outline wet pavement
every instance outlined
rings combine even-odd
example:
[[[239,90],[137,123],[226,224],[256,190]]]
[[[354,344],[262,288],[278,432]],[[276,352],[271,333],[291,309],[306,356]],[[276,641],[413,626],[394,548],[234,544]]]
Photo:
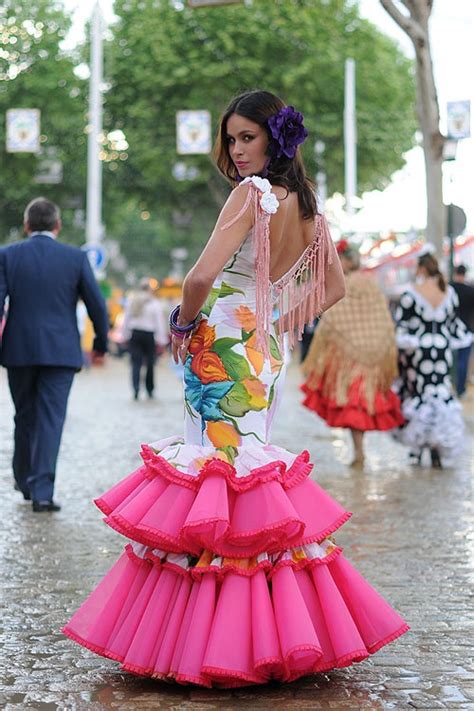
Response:
[[[473,620],[474,542],[472,499],[474,424],[474,393],[472,388],[464,407],[469,433],[468,446],[455,469],[442,471],[409,467],[405,450],[384,433],[367,436],[367,463],[363,472],[347,467],[351,454],[347,431],[331,430],[299,405],[298,368],[290,368],[284,405],[275,425],[273,441],[294,451],[309,449],[316,464],[313,477],[355,515],[336,536],[351,561],[407,620],[413,630],[360,665],[308,678],[286,685],[272,685],[229,691],[213,691],[162,684],[123,673],[116,663],[94,655],[62,636],[59,629],[121,553],[124,539],[105,526],[91,500],[139,464],[139,444],[182,431],[182,409],[179,380],[164,361],[158,368],[159,389],[157,401],[131,401],[126,363],[111,360],[107,366],[78,374],[73,388],[58,469],[56,493],[64,508],[57,514],[35,514],[13,489],[10,469],[12,413],[4,371],[0,372],[0,540],[2,621],[0,673],[0,707],[6,711],[63,709],[90,711],[100,710],[231,711],[238,709],[284,711],[367,709],[474,709]]]

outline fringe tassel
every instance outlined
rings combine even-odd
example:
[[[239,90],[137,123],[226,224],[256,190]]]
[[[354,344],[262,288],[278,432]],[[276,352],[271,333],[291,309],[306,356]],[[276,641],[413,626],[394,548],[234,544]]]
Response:
[[[285,277],[273,286],[270,281],[270,241],[269,237],[270,215],[261,208],[259,200],[261,194],[253,184],[249,182],[249,189],[244,205],[236,216],[221,227],[227,229],[237,222],[249,207],[252,202],[255,216],[254,229],[256,273],[256,344],[266,358],[270,358],[269,347],[269,337],[272,317],[274,297],[277,297],[279,312],[279,346],[283,348],[283,328],[286,315],[288,319],[288,339],[290,349],[294,347],[296,339],[301,340],[305,325],[312,323],[314,319],[322,313],[326,297],[325,274],[327,266],[332,263],[331,237],[325,217],[319,214],[315,216],[315,230],[313,242],[308,246],[300,259]]]
[[[326,298],[325,273],[327,268],[332,262],[331,238],[326,220],[323,215],[315,215],[315,225],[314,240],[307,248],[294,268],[286,275],[282,281],[275,284],[275,289],[279,296],[279,307],[280,311],[279,328],[282,329],[285,313],[288,318],[288,333],[289,347],[293,349],[296,339],[301,341],[305,325],[310,325],[314,319],[321,315]]]
[[[271,319],[273,308],[270,278],[270,238],[269,233],[270,215],[261,208],[259,202],[259,193],[255,189],[254,194],[256,219],[254,228],[256,275],[256,342],[257,348],[261,349],[266,359],[270,358],[269,341]]]

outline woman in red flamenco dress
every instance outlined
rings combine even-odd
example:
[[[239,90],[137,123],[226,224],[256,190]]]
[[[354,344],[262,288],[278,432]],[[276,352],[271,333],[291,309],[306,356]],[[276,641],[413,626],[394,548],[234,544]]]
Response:
[[[184,364],[185,431],[142,448],[143,465],[96,500],[107,524],[130,540],[121,556],[65,626],[64,633],[90,650],[119,662],[124,670],[152,678],[204,686],[231,687],[264,683],[271,679],[289,682],[303,675],[360,662],[407,631],[408,625],[353,567],[330,537],[351,515],[308,476],[312,469],[307,450],[297,454],[271,443],[271,427],[284,379],[283,332],[301,334],[305,324],[344,296],[344,278],[323,216],[317,210],[313,185],[306,177],[298,146],[307,135],[302,115],[269,92],[254,90],[233,99],[220,122],[217,165],[234,186],[201,257],[184,280],[182,305],[171,314],[172,351]],[[271,322],[275,304],[279,310],[279,324]]]
[[[390,430],[401,425],[404,421],[400,408],[399,398],[390,388],[397,373],[397,353],[394,326],[385,298],[374,279],[360,272],[359,253],[343,239],[337,247],[343,270],[346,276],[346,297],[322,317],[303,365],[306,380],[302,387],[305,397],[303,404],[316,413],[331,426],[350,429],[354,447],[354,456],[351,466],[362,467],[364,463],[363,437],[366,431]]]

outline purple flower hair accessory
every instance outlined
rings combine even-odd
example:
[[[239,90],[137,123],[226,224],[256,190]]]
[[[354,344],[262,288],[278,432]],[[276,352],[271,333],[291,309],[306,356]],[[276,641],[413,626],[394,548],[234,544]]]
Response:
[[[298,145],[302,144],[308,135],[308,131],[303,124],[303,115],[299,112],[295,110],[293,106],[286,106],[279,110],[279,112],[269,118],[267,123],[273,138],[272,147],[272,153],[274,158],[279,158],[283,155],[290,159],[294,158]]]

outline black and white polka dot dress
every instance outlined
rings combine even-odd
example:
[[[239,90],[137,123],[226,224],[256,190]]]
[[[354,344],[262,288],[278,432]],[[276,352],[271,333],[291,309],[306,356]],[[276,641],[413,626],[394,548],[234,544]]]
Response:
[[[463,323],[455,314],[457,299],[455,291],[448,285],[445,299],[435,308],[413,287],[402,294],[395,316],[397,324],[397,344],[399,348],[399,360],[400,376],[396,388],[402,404],[402,410],[406,423],[394,432],[395,438],[409,446],[413,453],[420,454],[424,447],[437,448],[445,465],[452,465],[463,444],[464,434],[464,424],[461,405],[454,396],[449,372],[453,362],[452,349],[469,345],[471,337]]]

